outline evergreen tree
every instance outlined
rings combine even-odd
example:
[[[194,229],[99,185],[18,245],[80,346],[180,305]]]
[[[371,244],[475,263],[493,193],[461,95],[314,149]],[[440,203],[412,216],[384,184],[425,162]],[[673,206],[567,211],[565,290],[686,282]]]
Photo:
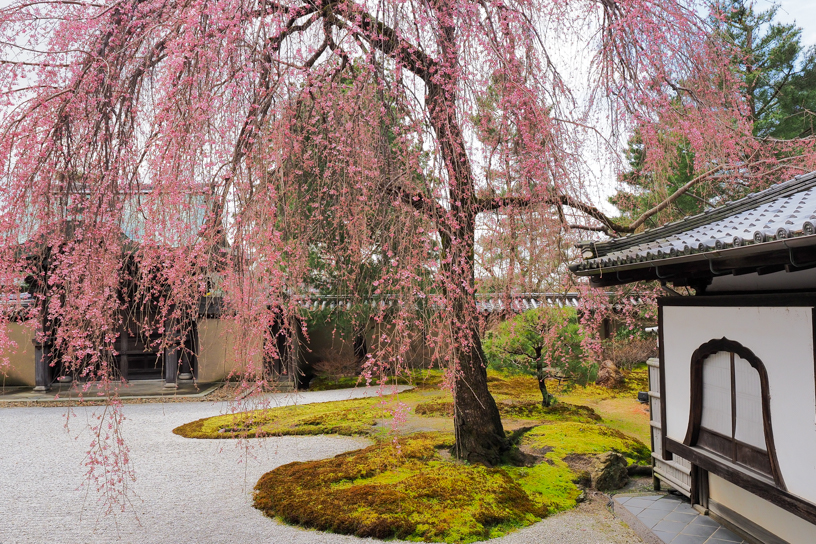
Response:
[[[793,140],[812,136],[816,119],[816,47],[805,48],[801,42],[801,27],[776,21],[779,5],[774,5],[763,11],[756,9],[753,0],[717,0],[712,21],[721,38],[733,46],[732,69],[744,83],[745,102],[754,137],[761,139]],[[681,140],[672,151],[667,170],[660,175],[646,168],[645,151],[640,132],[636,131],[630,139],[626,154],[630,170],[619,177],[623,187],[609,199],[621,212],[623,222],[632,222],[645,212],[655,207],[702,172],[711,168],[711,164],[697,164],[687,141]],[[689,215],[702,212],[705,208],[739,197],[755,187],[733,185],[727,190],[714,179],[697,184],[663,210],[650,217],[643,226],[652,227]],[[665,128],[668,141],[672,133],[672,126]],[[684,105],[678,100],[677,108]]]

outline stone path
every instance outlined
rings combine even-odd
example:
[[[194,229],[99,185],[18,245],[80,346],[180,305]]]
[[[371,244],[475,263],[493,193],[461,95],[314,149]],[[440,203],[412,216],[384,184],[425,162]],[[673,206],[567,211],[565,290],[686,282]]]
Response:
[[[225,412],[227,403],[136,404],[123,406],[126,420],[123,431],[138,480],[131,484],[132,500],[124,512],[105,513],[95,490],[82,487],[85,455],[91,439],[87,422],[104,407],[73,408],[73,416],[66,420],[67,408],[1,408],[0,418],[0,544],[57,543],[62,544],[130,542],[139,544],[162,543],[223,543],[352,544],[371,540],[299,529],[268,519],[250,505],[253,486],[262,474],[285,463],[324,458],[368,445],[366,439],[328,436],[270,438],[241,442],[185,439],[171,433],[173,428],[187,422]],[[543,541],[552,544],[635,544],[642,541],[600,505],[593,511],[588,505],[553,517],[492,542],[496,544],[518,544]],[[377,394],[362,389],[306,393],[297,396],[299,403],[339,400]],[[272,397],[276,404],[291,402],[292,394]]]
[[[91,384],[86,390],[83,385],[67,384],[54,384],[48,392],[35,392],[33,387],[0,387],[0,403],[12,403],[33,402],[52,403],[56,400],[70,402],[81,397],[87,400],[100,400],[99,389]],[[118,384],[120,399],[148,398],[153,397],[184,397],[199,398],[208,395],[222,384],[202,384],[191,381],[179,381],[176,388],[164,388],[165,380],[134,380],[124,384]]]
[[[619,504],[629,513],[635,516],[637,522],[629,522],[634,526],[639,522],[664,544],[747,544],[744,540],[709,517],[702,515],[690,506],[688,502],[676,496],[666,495],[628,496],[618,495],[614,497],[616,512],[626,514],[620,510]]]

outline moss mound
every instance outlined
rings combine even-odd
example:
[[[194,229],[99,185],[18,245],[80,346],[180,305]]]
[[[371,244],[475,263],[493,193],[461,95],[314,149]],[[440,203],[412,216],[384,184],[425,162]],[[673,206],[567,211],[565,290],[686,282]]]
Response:
[[[533,401],[519,400],[503,400],[498,402],[499,411],[502,417],[519,419],[555,421],[569,420],[589,423],[602,421],[601,417],[591,408],[585,406],[575,405],[560,402],[545,409],[538,400]]]
[[[414,435],[401,441],[398,447],[389,442],[319,461],[293,463],[279,467],[263,476],[255,488],[255,506],[268,515],[302,526],[363,537],[388,538],[465,543],[501,535],[514,528],[531,524],[547,514],[547,502],[530,494],[503,469],[461,464],[443,458],[438,451],[452,446],[453,438],[450,434],[431,433]]]
[[[644,363],[637,365],[630,370],[621,370],[624,379],[620,386],[610,388],[590,383],[584,386],[577,385],[566,381],[560,384],[548,385],[551,393],[558,397],[565,394],[569,396],[577,396],[587,400],[594,399],[628,398],[636,399],[638,391],[648,391],[648,366]]]
[[[230,414],[197,420],[174,429],[174,433],[188,438],[215,439],[293,435],[337,434],[342,435],[369,435],[377,431],[377,422],[392,418],[389,409],[395,399],[389,395],[384,397],[290,406]],[[536,380],[528,376],[501,377],[492,372],[489,379],[502,418],[539,422],[574,421],[588,423],[601,422],[600,416],[590,407],[559,402],[548,408],[542,408]],[[453,403],[448,392],[439,390],[434,384],[418,386],[414,391],[401,393],[397,400],[409,406],[415,416],[451,419],[453,415]],[[433,374],[425,377],[432,381],[438,377]]]
[[[638,440],[628,436],[617,430],[601,425],[584,423],[572,421],[566,421],[545,425],[537,426],[525,434],[521,441],[521,446],[526,446],[534,450],[547,451],[546,456],[551,459],[560,459],[571,454],[597,454],[609,451],[615,451],[625,456],[630,463],[648,463],[651,454],[649,448]]]
[[[491,469],[451,461],[446,451],[453,443],[452,435],[445,433],[420,433],[400,439],[398,444],[382,442],[368,448],[339,455],[331,459],[284,465],[264,475],[256,486],[255,506],[266,514],[300,526],[364,537],[389,538],[441,542],[468,542],[500,536],[510,531],[533,523],[548,514],[572,508],[580,492],[575,483],[577,475],[563,458],[572,455],[619,451],[632,462],[648,460],[649,451],[642,443],[605,426],[571,421],[565,421],[532,427],[520,440],[522,449],[537,457],[539,462],[529,467],[503,466]]]
[[[580,492],[575,483],[579,475],[566,463],[574,456],[590,456],[607,451],[617,451],[633,462],[648,461],[649,451],[641,442],[602,424],[600,416],[592,408],[560,402],[549,408],[542,408],[536,380],[527,376],[504,377],[491,372],[488,379],[503,418],[533,422],[516,431],[526,468],[508,465],[490,469],[452,461],[447,451],[454,441],[449,433],[405,434],[395,446],[379,429],[378,422],[391,417],[388,407],[395,399],[386,397],[294,406],[213,417],[188,423],[174,430],[176,434],[192,438],[224,438],[322,434],[369,435],[380,441],[374,446],[325,460],[285,465],[265,474],[256,487],[255,506],[269,515],[302,526],[365,537],[396,538],[421,541],[468,542],[495,537],[535,522],[546,514],[573,508]],[[413,409],[404,433],[419,429],[426,430],[431,423],[450,420],[453,406],[449,394],[434,387],[421,386],[396,398]]]
[[[452,401],[444,399],[434,399],[417,404],[413,412],[418,415],[430,417],[452,417],[454,414],[454,406]]]
[[[348,436],[366,434],[373,428],[379,418],[390,417],[380,399],[363,399],[327,403],[291,406],[204,418],[181,426],[173,430],[175,434],[189,438],[224,439],[228,438],[297,435],[337,434]]]
[[[601,417],[591,408],[564,403],[558,403],[545,409],[539,400],[518,400],[504,399],[496,402],[502,418],[521,419],[539,421],[555,421],[566,420],[581,421],[589,423],[602,421]],[[417,404],[414,410],[415,414],[428,417],[453,417],[453,401],[442,399],[434,399]]]

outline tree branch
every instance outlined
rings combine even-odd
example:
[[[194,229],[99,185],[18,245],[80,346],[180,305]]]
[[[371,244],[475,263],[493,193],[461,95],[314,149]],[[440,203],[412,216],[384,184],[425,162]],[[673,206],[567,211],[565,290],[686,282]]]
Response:
[[[427,82],[438,69],[436,61],[413,45],[403,40],[395,30],[373,17],[368,13],[350,2],[344,2],[330,5],[326,8],[329,21],[337,27],[350,32],[356,37],[362,38],[371,46],[399,62],[413,73]],[[355,21],[363,33],[357,31],[347,22],[338,18],[339,17],[351,21]]]
[[[560,194],[545,198],[540,202],[547,205],[566,206],[580,211],[601,222],[605,226],[591,229],[607,233],[614,232],[631,232],[635,229],[626,230],[630,228],[614,221],[596,207],[579,201],[568,195]],[[477,201],[476,208],[477,212],[494,211],[507,207],[527,207],[537,202],[530,197],[509,197],[482,198]]]

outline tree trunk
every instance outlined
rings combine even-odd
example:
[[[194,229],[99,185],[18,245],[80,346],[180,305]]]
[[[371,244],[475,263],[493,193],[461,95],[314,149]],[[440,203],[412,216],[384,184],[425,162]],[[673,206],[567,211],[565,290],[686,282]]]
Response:
[[[537,356],[536,361],[536,374],[540,391],[542,395],[542,407],[547,408],[551,406],[553,398],[548,392],[546,385],[546,373],[544,372],[543,363],[541,357],[541,348],[537,346],[536,351]]]
[[[443,236],[444,257],[442,269],[446,277],[445,289],[450,305],[450,319],[454,331],[459,331],[453,339],[457,375],[454,386],[454,423],[456,443],[453,450],[456,457],[470,462],[492,466],[501,462],[502,457],[511,447],[505,434],[496,403],[488,389],[486,368],[487,362],[480,340],[474,286],[474,269],[475,215],[463,214],[464,220],[460,221],[452,239]]]
[[[451,5],[440,0],[430,2],[441,24],[436,39],[440,49],[439,65],[432,78],[426,79],[426,101],[431,124],[437,137],[447,176],[449,210],[445,217],[436,217],[443,249],[441,267],[444,278],[443,288],[448,300],[451,326],[454,332],[453,351],[456,376],[454,387],[454,423],[456,440],[453,452],[457,458],[490,466],[500,463],[504,453],[511,448],[504,432],[498,408],[487,386],[486,362],[478,331],[478,316],[475,297],[474,263],[475,230],[477,213],[474,177],[456,110],[457,95],[458,51],[454,13]]]
[[[454,448],[454,453],[457,458],[489,466],[499,464],[503,455],[511,448],[504,432],[497,405],[488,389],[485,360],[480,340],[476,331],[472,329],[473,347],[467,352],[462,352],[459,360],[460,372],[455,383],[454,398],[455,409],[454,422],[456,442]]]

